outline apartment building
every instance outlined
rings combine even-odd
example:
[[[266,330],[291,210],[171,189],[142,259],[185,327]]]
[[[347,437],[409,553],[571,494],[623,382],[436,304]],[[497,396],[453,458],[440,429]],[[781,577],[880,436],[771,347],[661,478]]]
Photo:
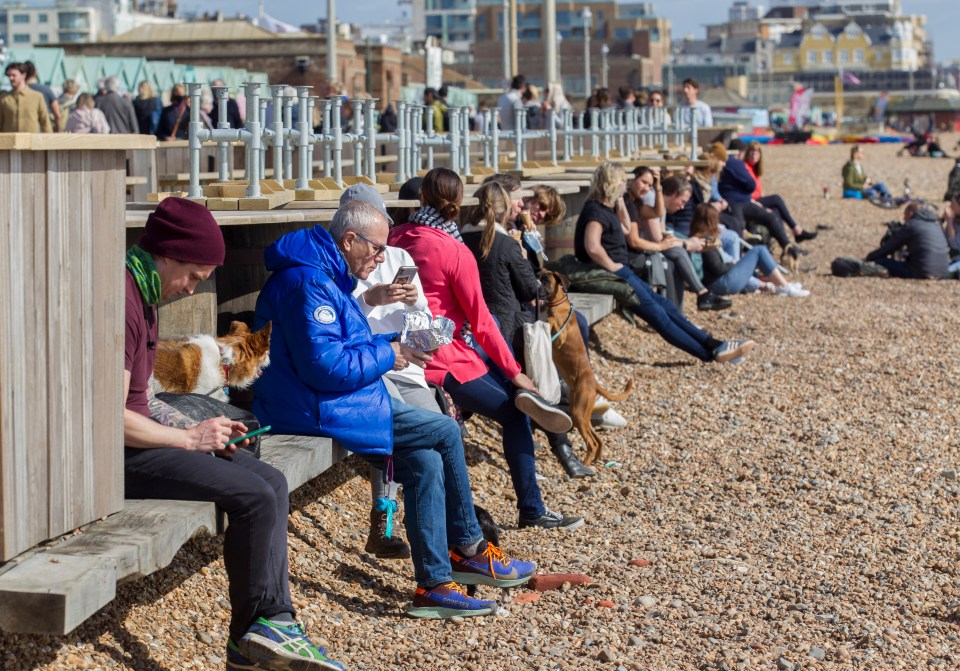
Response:
[[[100,12],[95,8],[71,5],[44,7],[28,7],[22,4],[7,4],[0,8],[0,35],[10,47],[21,48],[57,43],[95,42],[100,31],[101,23]]]

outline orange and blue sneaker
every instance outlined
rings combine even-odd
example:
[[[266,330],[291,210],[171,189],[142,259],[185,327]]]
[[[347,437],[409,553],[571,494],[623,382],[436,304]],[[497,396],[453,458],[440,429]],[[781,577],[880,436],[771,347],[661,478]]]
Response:
[[[321,668],[330,671],[343,671],[344,665],[328,658],[323,647],[316,646],[307,639],[301,627],[297,624],[282,625],[263,618],[258,618],[238,643],[228,639],[227,654],[227,671],[246,671],[250,669],[264,669],[272,671],[313,671]]]
[[[527,583],[537,569],[536,563],[523,561],[507,556],[501,549],[489,542],[482,542],[478,549],[478,553],[472,557],[465,557],[454,549],[450,551],[452,577],[456,582],[466,585],[486,585],[505,588],[518,586]]]
[[[430,588],[416,587],[412,605],[406,609],[407,614],[416,617],[428,619],[445,619],[455,616],[466,617],[490,615],[496,614],[498,607],[496,601],[485,601],[468,596],[465,589],[454,582],[449,582]]]

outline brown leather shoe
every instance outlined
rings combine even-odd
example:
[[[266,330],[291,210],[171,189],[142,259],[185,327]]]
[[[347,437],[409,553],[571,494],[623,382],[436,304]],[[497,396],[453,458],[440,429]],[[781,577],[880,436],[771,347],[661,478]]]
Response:
[[[402,540],[396,536],[395,530],[391,537],[386,537],[387,519],[388,513],[372,510],[370,514],[371,526],[364,550],[379,558],[388,559],[402,559],[410,557],[410,551],[408,545]]]

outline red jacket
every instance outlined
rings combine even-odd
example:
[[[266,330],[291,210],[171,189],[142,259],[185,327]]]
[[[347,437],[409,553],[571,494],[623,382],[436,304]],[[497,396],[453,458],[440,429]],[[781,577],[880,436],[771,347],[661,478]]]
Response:
[[[762,183],[760,177],[755,173],[755,169],[748,163],[744,160],[744,164],[747,170],[754,179],[756,183],[756,187],[752,195],[752,199],[755,201],[759,200],[762,196]]]
[[[433,360],[427,364],[426,379],[441,386],[448,372],[461,384],[480,378],[488,372],[487,366],[473,349],[462,340],[461,330],[465,321],[471,324],[473,336],[495,364],[511,379],[520,373],[521,369],[503,338],[485,303],[481,288],[477,262],[468,248],[445,232],[423,225],[408,223],[392,229],[388,244],[405,249],[414,259],[427,301],[434,317],[443,316],[455,322],[455,340],[450,344],[439,348],[433,355]]]

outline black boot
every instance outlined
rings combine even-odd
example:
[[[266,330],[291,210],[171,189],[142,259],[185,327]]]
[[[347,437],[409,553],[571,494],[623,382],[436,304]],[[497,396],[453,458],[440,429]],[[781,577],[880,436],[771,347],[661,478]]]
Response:
[[[552,448],[551,450],[570,478],[580,478],[595,475],[595,471],[582,463],[574,453],[570,443],[564,443]]]
[[[374,509],[370,514],[370,530],[364,550],[380,558],[401,559],[410,557],[410,551],[406,543],[394,534],[390,537],[386,537],[387,521],[387,515],[392,513],[378,511]]]

